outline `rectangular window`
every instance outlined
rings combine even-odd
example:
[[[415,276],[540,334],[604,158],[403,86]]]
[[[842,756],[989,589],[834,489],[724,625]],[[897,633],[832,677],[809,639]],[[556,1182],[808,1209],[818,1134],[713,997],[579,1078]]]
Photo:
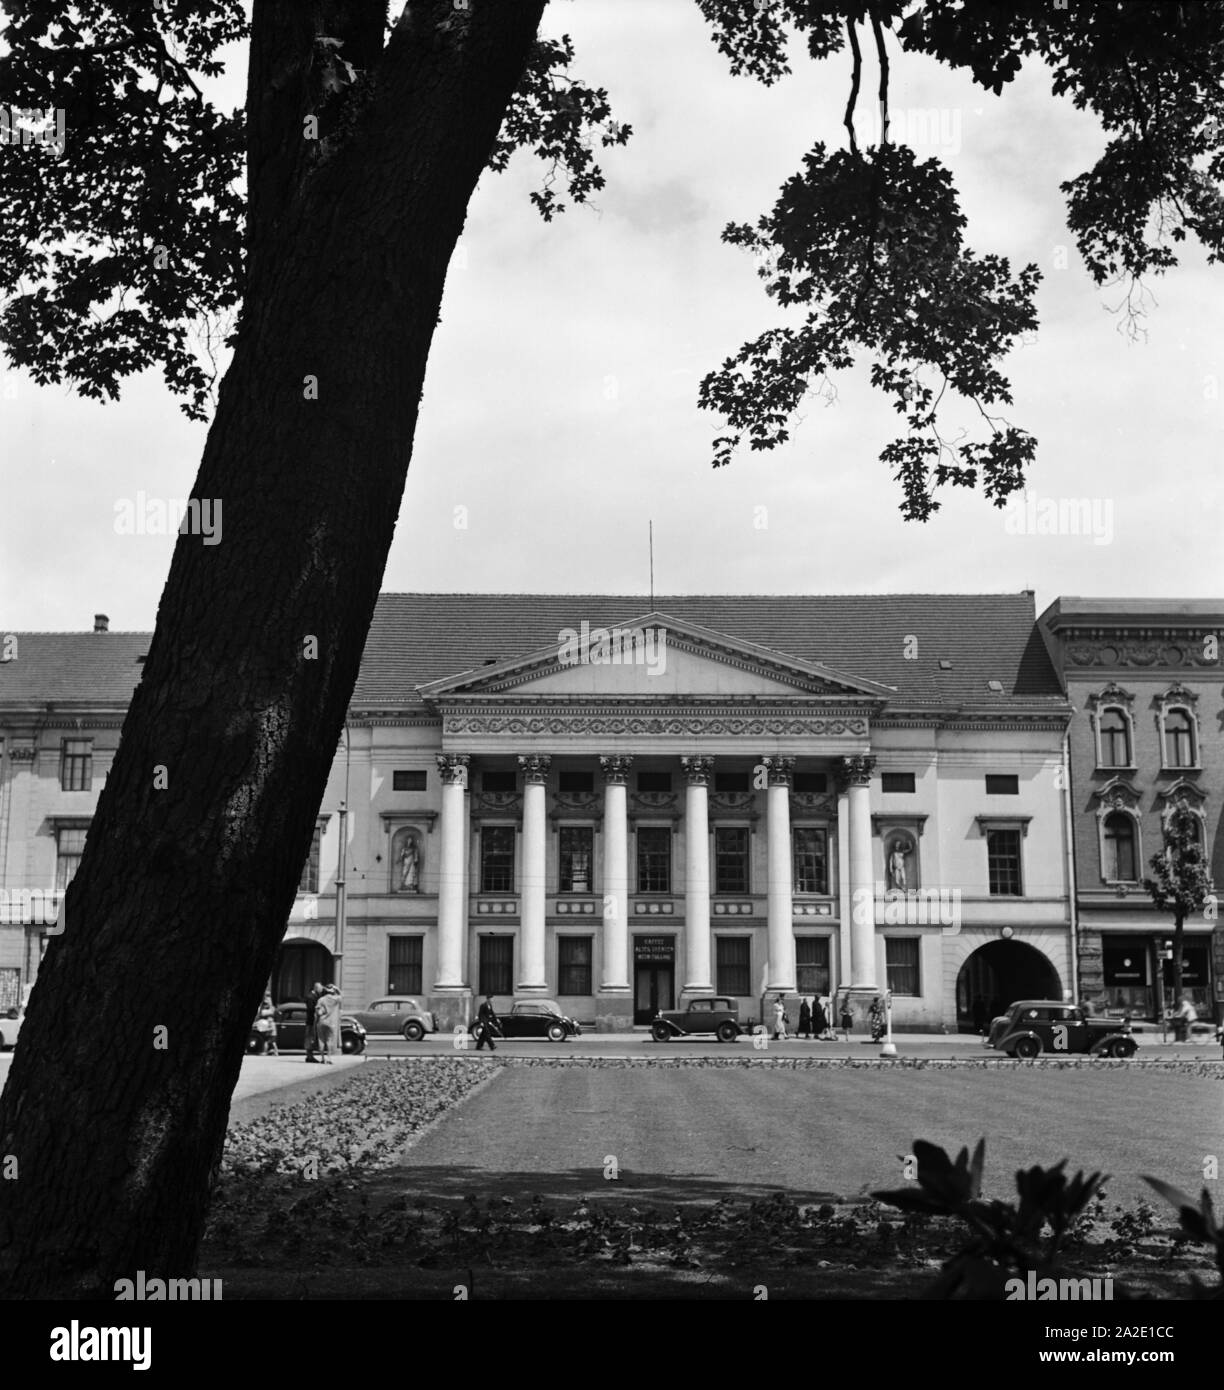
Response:
[[[750,966],[751,952],[751,939],[746,936],[719,936],[715,938],[716,962],[716,990],[719,995],[736,996],[748,996],[751,992]]]
[[[909,794],[915,792],[915,774],[911,772],[884,772],[882,776],[882,792],[887,793]]]
[[[668,793],[672,790],[671,781],[671,773],[667,771],[644,771],[637,774],[637,789],[639,793]]]
[[[886,937],[885,942],[887,978],[888,987],[894,995],[917,996],[921,995],[919,964],[919,937],[902,938]]]
[[[395,769],[393,773],[393,791],[425,791],[427,787],[427,774],[425,770],[415,770]]]
[[[393,936],[389,938],[388,977],[388,995],[417,995],[423,992],[423,935],[408,936]]]
[[[306,894],[316,894],[319,890],[319,876],[321,841],[321,827],[316,825],[312,835],[311,845],[306,862],[304,864],[297,891]]]
[[[61,790],[68,791],[91,791],[92,779],[92,739],[66,739],[62,741],[61,762]]]
[[[486,769],[481,772],[481,790],[488,793],[512,793],[517,791],[517,773],[512,769]]]
[[[800,994],[824,995],[830,993],[830,949],[828,937],[796,937],[797,988]]]
[[[987,831],[989,890],[991,895],[1022,895],[1021,868],[1021,831],[1013,829],[996,829]]]
[[[61,891],[66,888],[79,867],[84,848],[88,828],[62,827],[57,832],[56,888]]]
[[[560,872],[559,891],[565,893],[593,893],[593,828],[580,826],[561,826],[559,834],[559,854]]]
[[[637,830],[637,845],[638,893],[671,893],[671,866],[672,834],[669,827],[642,827]]]
[[[793,876],[793,891],[797,893],[828,894],[828,861],[827,832],[824,828],[810,827],[795,827],[792,832],[794,857]]]
[[[745,827],[716,827],[715,832],[715,892],[719,894],[742,894],[749,892],[749,830]]]
[[[828,781],[827,774],[816,772],[795,772],[793,780],[793,789],[796,794],[824,794],[828,789]]]
[[[513,953],[514,937],[507,935],[481,935],[479,939],[479,979],[478,986],[480,995],[513,995]]]
[[[985,774],[985,790],[988,795],[1018,795],[1019,791],[1018,780],[1018,775],[1010,774]]]
[[[565,996],[580,995],[593,994],[592,981],[593,938],[589,936],[559,936],[558,941],[558,993]]]
[[[716,793],[745,793],[751,790],[751,777],[749,771],[730,771],[728,772],[715,772],[714,789]]]
[[[594,776],[591,771],[563,769],[558,773],[558,790],[563,793],[576,794],[588,794],[594,792]]]
[[[513,826],[483,826],[481,832],[481,868],[480,891],[485,893],[500,892],[510,892],[514,890],[514,870],[515,830]]]

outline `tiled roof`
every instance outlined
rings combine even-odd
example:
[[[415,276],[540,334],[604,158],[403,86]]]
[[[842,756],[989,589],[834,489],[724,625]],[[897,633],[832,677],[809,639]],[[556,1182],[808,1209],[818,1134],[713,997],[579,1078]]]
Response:
[[[896,703],[973,703],[1061,701],[1058,681],[1036,627],[1031,593],[1001,595],[739,596],[711,595],[655,596],[654,611],[897,689]],[[526,655],[558,640],[562,629],[622,624],[646,614],[653,606],[647,596],[574,595],[382,594],[378,604],[353,703],[382,706],[411,700],[413,686],[478,668],[490,660]],[[905,657],[909,637],[917,638],[915,660]],[[988,689],[991,679],[1002,683],[1002,696]]]
[[[143,671],[136,659],[148,652],[152,634],[127,632],[18,632],[16,659],[0,662],[0,707],[40,705],[45,703],[112,706],[128,704]],[[5,636],[0,633],[0,651]]]
[[[707,595],[655,596],[654,611],[897,689],[894,704],[1061,704],[1058,682],[1037,629],[1031,593],[997,595],[743,596]],[[384,707],[417,703],[415,686],[482,667],[488,660],[526,655],[556,641],[562,629],[623,624],[650,611],[651,601],[642,595],[588,595],[381,594],[353,700],[354,705]],[[47,703],[126,705],[141,675],[137,657],[148,651],[151,633],[36,633],[18,634],[18,660],[0,663],[0,707]],[[988,689],[992,679],[1002,684],[1002,695]]]

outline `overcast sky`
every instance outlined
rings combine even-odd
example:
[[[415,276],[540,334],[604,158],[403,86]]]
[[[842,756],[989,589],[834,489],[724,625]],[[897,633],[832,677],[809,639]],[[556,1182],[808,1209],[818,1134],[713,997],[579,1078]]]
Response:
[[[719,241],[727,221],[755,221],[814,142],[840,143],[849,62],[797,59],[795,75],[771,89],[728,73],[695,4],[677,0],[552,0],[545,26],[574,35],[577,75],[610,91],[615,115],[636,130],[628,146],[603,153],[608,185],[596,203],[545,225],[526,198],[540,171],[526,154],[507,175],[482,178],[448,282],[408,482],[383,589],[648,593],[648,521],[653,520],[655,592],[795,593],[1037,591],[1038,611],[1059,594],[1214,597],[1224,591],[1220,570],[1224,273],[1190,245],[1178,270],[1153,283],[1146,342],[1130,343],[1110,310],[1121,292],[1096,290],[1071,245],[1059,183],[1090,167],[1104,141],[1093,118],[1050,96],[1048,76],[1034,66],[997,98],[933,63],[893,51],[893,133],[950,165],[969,221],[969,245],[1041,267],[1040,333],[1007,361],[1016,400],[1007,417],[1040,439],[1029,484],[1039,499],[1092,498],[1101,524],[1096,535],[1014,535],[980,494],[957,490],[926,525],[901,521],[899,487],[877,458],[899,419],[869,387],[866,364],[839,378],[836,404],[812,401],[788,446],[714,472],[708,460],[721,421],[696,407],[699,377],[777,319],[748,255]],[[8,629],[86,629],[104,611],[115,629],[151,629],[174,537],[115,534],[116,506],[138,498],[185,498],[197,470],[206,427],[187,422],[156,373],[132,382],[120,403],[100,405],[9,371],[0,384],[3,496],[0,512],[0,623]],[[216,91],[227,105],[241,101],[244,55]]]

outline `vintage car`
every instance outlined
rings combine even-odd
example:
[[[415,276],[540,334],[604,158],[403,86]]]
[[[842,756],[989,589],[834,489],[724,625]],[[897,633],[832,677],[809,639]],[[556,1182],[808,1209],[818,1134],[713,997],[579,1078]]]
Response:
[[[1023,1000],[1012,1004],[1006,1013],[993,1021],[986,1045],[1018,1058],[1034,1058],[1046,1051],[1054,1055],[1085,1054],[1115,1058],[1127,1058],[1134,1055],[1138,1045],[1130,1029],[1129,1021],[1089,1015],[1080,1007],[1060,1001],[1038,1000]]]
[[[24,1018],[24,1007],[10,1009],[0,1016],[0,1050],[14,1046]]]
[[[738,1006],[733,999],[726,997],[700,997],[692,1000],[684,1010],[660,1011],[651,1023],[651,1036],[655,1042],[664,1042],[676,1038],[694,1035],[714,1035],[721,1042],[734,1042],[742,1032],[748,1031],[749,1024],[740,1022]]]
[[[278,1050],[305,1050],[306,1008],[305,1002],[291,1001],[277,1006],[274,1011]],[[353,1015],[345,1014],[341,1018],[341,1048],[344,1053],[356,1054],[364,1052],[366,1045],[366,1029]],[[261,1052],[266,1044],[264,1035],[253,1027],[249,1035],[247,1049],[251,1053]]]
[[[499,1036],[507,1039],[524,1038],[544,1038],[556,1042],[581,1035],[581,1027],[575,1020],[563,1014],[555,1000],[539,998],[515,999],[508,1013],[498,1014]],[[478,1021],[474,1021],[470,1029],[473,1034],[477,1032]]]
[[[439,1031],[435,1014],[422,1008],[417,1000],[411,997],[397,996],[374,1000],[366,1009],[355,1011],[352,1016],[364,1027],[370,1036],[399,1034],[409,1041],[420,1041],[426,1034]]]

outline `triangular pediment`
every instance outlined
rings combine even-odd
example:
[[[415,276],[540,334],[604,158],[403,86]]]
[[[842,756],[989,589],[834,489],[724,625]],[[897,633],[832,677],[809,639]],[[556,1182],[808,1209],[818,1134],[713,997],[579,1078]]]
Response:
[[[588,698],[793,698],[797,696],[837,699],[882,700],[895,693],[887,687],[655,612],[609,627],[584,623],[560,631],[555,642],[528,654],[498,662],[419,687],[426,700],[503,695],[569,700]]]

